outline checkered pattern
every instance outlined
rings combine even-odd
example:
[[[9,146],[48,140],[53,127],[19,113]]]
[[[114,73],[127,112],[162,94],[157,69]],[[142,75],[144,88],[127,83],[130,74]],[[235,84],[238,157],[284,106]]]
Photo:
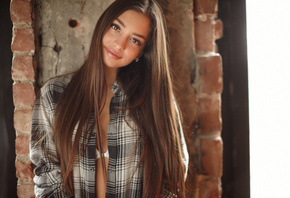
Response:
[[[112,91],[115,96],[111,99],[110,114],[110,121],[107,133],[108,149],[110,155],[108,169],[107,193],[106,197],[118,197],[122,198],[135,197],[142,197],[143,177],[143,161],[137,166],[141,156],[142,150],[142,137],[140,132],[127,114],[121,111],[117,111],[115,107],[120,107],[124,99],[124,91],[115,83],[112,87]],[[53,137],[52,125],[53,121],[53,115],[57,102],[70,80],[72,76],[68,75],[55,78],[49,81],[42,87],[35,103],[32,119],[31,131],[30,156],[32,163],[36,165],[34,172],[35,174],[34,180],[36,197],[69,197],[62,190],[62,179],[60,173],[60,166],[57,157]],[[96,129],[93,130],[92,136],[88,140],[88,145],[83,155],[80,160],[75,162],[73,171],[74,191],[75,197],[95,197],[95,170],[96,148]],[[184,161],[187,174],[188,155],[183,135],[181,132],[181,138],[184,151]],[[54,164],[44,153],[44,148],[55,160]],[[93,114],[89,122],[94,122]],[[38,142],[42,142],[42,148]]]

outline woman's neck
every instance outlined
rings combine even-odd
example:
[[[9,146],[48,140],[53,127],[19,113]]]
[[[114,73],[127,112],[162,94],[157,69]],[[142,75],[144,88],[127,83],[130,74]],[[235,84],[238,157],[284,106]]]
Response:
[[[117,77],[117,69],[119,68],[113,68],[105,66],[104,72],[105,70],[105,75],[107,87],[109,89],[111,89],[112,86],[115,81],[116,81]]]

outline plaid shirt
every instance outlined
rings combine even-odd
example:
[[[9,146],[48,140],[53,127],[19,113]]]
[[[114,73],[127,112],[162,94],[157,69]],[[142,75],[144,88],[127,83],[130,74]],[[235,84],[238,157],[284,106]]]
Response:
[[[138,165],[142,151],[142,139],[141,134],[134,123],[126,114],[120,111],[116,111],[114,107],[120,107],[124,99],[124,91],[115,83],[112,87],[112,92],[116,95],[112,98],[110,106],[110,120],[107,133],[108,148],[110,157],[109,161],[107,179],[107,192],[106,197],[121,197],[125,198],[132,197],[142,197],[143,179],[143,161]],[[69,197],[62,190],[62,180],[53,137],[52,125],[54,118],[53,114],[58,100],[69,82],[73,76],[69,75],[55,78],[49,81],[41,88],[40,93],[35,102],[32,119],[30,149],[30,156],[32,163],[36,165],[34,172],[35,193],[36,197]],[[95,188],[96,136],[96,130],[94,127],[92,135],[88,140],[88,145],[82,157],[74,165],[73,171],[74,193],[75,197],[95,197]],[[187,175],[188,163],[188,153],[184,139],[183,132],[181,132],[181,138],[184,156],[184,162]],[[44,149],[50,153],[57,163],[52,163],[43,152]],[[94,114],[88,122],[94,123]],[[42,141],[42,148],[38,143]]]

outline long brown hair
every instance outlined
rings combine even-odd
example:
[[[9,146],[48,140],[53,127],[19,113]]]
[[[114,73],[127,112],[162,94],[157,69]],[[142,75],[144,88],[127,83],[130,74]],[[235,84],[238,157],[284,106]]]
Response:
[[[73,194],[73,164],[79,154],[83,152],[86,145],[85,138],[89,136],[93,126],[96,125],[97,134],[96,139],[96,145],[102,153],[102,134],[100,128],[99,115],[103,106],[102,99],[106,84],[104,74],[104,64],[102,58],[102,39],[106,30],[114,19],[127,10],[135,10],[149,16],[151,20],[151,28],[148,42],[143,50],[143,54],[138,62],[134,61],[127,66],[120,68],[118,72],[117,81],[124,90],[127,99],[125,107],[140,130],[144,138],[143,156],[144,158],[144,182],[143,197],[159,197],[163,194],[163,189],[166,188],[180,197],[184,197],[185,188],[184,185],[184,171],[181,148],[178,129],[178,120],[175,105],[169,64],[168,49],[168,38],[164,15],[159,5],[153,0],[115,0],[102,15],[98,21],[94,32],[88,56],[84,64],[74,75],[58,102],[55,113],[54,131],[55,135],[55,142],[58,156],[60,160],[62,178],[64,182],[63,187],[67,193]],[[87,123],[92,112],[94,112],[95,119],[95,123]],[[77,131],[72,142],[73,132],[78,123]],[[103,165],[104,161],[101,157]],[[80,140],[82,143],[80,147]]]

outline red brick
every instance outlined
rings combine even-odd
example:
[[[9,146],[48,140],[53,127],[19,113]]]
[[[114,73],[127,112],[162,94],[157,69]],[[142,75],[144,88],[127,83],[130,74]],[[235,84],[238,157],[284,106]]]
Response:
[[[195,23],[195,38],[196,50],[199,51],[210,51],[210,52],[214,51],[214,45],[215,41],[214,36],[214,24],[213,20],[209,19],[208,19],[205,21],[196,20]]]
[[[223,22],[219,19],[218,18],[215,22],[214,27],[214,36],[216,40],[222,38],[223,36]]]
[[[16,177],[20,179],[21,179],[22,182],[33,182],[34,173],[33,172],[32,164],[31,162],[27,163],[23,163],[17,160],[16,160],[15,164],[16,170]]]
[[[22,52],[30,52],[35,50],[34,39],[34,33],[32,28],[15,28],[13,31],[13,36],[11,48],[13,52],[17,51]]]
[[[25,106],[33,106],[35,99],[35,94],[33,85],[26,83],[17,83],[13,85],[13,98],[14,104],[16,107]]]
[[[15,144],[16,154],[19,155],[28,155],[29,153],[29,146],[30,136],[28,135],[20,135],[16,137]]]
[[[202,168],[202,173],[213,177],[221,177],[222,175],[222,168],[223,148],[223,143],[221,138],[218,138],[214,139],[201,139],[201,157],[202,155],[201,162]]]
[[[220,55],[217,55],[213,56],[208,56],[198,57],[198,60],[200,68],[200,82],[201,88],[200,92],[209,94],[222,93],[223,86],[223,82],[222,77],[223,76],[222,69],[222,62],[221,57]]]
[[[15,130],[23,132],[29,132],[30,130],[31,121],[32,115],[32,110],[31,110],[25,109],[27,110],[18,110],[14,111],[14,126]]]
[[[221,180],[218,178],[207,177],[205,176],[201,182],[200,180],[199,187],[199,198],[216,198],[221,197],[222,193]]]
[[[31,56],[15,56],[13,59],[12,68],[11,73],[12,71],[12,79],[15,80],[33,80],[35,77],[35,72],[33,66],[33,57]]]
[[[198,132],[201,133],[207,133],[217,131],[221,131],[221,124],[222,126],[221,119],[221,103],[220,98],[200,98],[199,101],[199,121]]]
[[[218,0],[195,0],[195,8],[194,6],[195,13],[196,15],[203,14],[216,14],[218,10]]]
[[[17,188],[17,192],[18,198],[33,198],[35,197],[34,192],[34,185],[32,184],[26,184],[28,185],[21,184],[23,185],[18,185]]]
[[[11,0],[10,9],[11,19],[13,23],[22,22],[32,22],[31,14],[32,14],[31,4],[31,0]]]

